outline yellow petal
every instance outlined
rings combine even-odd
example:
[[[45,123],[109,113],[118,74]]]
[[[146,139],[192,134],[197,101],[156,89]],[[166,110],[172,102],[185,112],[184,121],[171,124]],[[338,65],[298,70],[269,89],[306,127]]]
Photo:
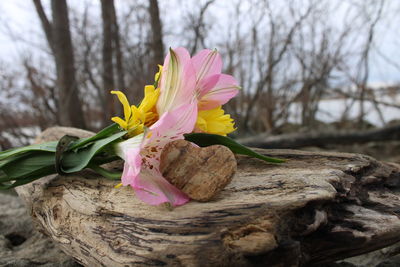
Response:
[[[136,136],[144,132],[144,128],[143,124],[139,124],[134,127],[128,130],[128,136],[132,137],[135,136]]]
[[[123,184],[121,183],[118,184],[113,187],[116,189],[120,188]]]
[[[141,110],[135,106],[133,104],[131,108],[132,114],[132,120],[133,120],[139,124],[143,124],[145,121],[145,113]]]
[[[235,130],[234,125],[234,121],[229,114],[225,114],[225,113],[221,106],[210,110],[205,110],[199,111],[198,116],[196,123],[196,129],[202,132],[211,133],[213,134],[224,135],[224,136],[234,131]]]
[[[222,123],[214,121],[210,121],[207,125],[207,128],[210,133],[219,133],[217,134],[223,133],[225,129],[225,125]]]
[[[146,96],[154,92],[155,91],[155,87],[152,85],[146,85],[145,88],[145,99],[146,97]]]
[[[162,70],[163,65],[162,67],[162,65],[158,65],[159,69],[159,70],[155,75],[155,81],[157,84],[160,79],[161,74]]]
[[[112,118],[111,119],[111,120],[118,124],[120,127],[127,130],[128,129],[127,127],[127,123],[125,121],[118,117],[114,117]]]
[[[196,128],[197,128],[203,132],[207,132],[207,123],[205,119],[199,116],[198,117],[196,123]]]
[[[145,96],[140,105],[139,104],[139,109],[146,113],[147,112],[153,108],[156,104],[159,96],[160,91],[159,89],[155,89],[155,87],[151,85],[147,85],[146,87],[145,85]]]
[[[124,111],[125,120],[128,121],[130,118],[131,114],[131,110],[130,105],[125,95],[125,94],[120,91],[111,91],[111,93],[117,95],[118,98],[121,103],[122,103]]]

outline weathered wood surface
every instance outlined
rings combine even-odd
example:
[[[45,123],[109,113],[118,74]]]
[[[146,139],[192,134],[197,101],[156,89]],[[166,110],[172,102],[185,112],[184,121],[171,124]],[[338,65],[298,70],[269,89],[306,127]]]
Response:
[[[366,130],[364,131],[340,131],[330,130],[321,132],[299,133],[282,134],[282,135],[273,136],[264,133],[256,136],[240,139],[240,143],[249,146],[264,148],[272,148],[276,149],[289,148],[300,148],[310,146],[319,146],[323,147],[329,145],[348,145],[379,141],[400,140],[400,124],[394,124],[382,128]]]
[[[244,157],[238,157],[238,170],[232,181],[213,201],[202,203],[193,201],[172,211],[165,208],[145,205],[136,198],[130,188],[113,189],[115,182],[102,179],[90,172],[83,172],[78,175],[48,177],[28,185],[18,188],[18,192],[28,205],[34,219],[46,233],[59,243],[62,249],[86,266],[297,266],[327,262],[364,253],[390,245],[400,241],[400,165],[379,162],[370,157],[356,154],[311,152],[288,150],[258,150],[266,154],[287,159],[287,163],[280,165],[267,164],[261,161]],[[66,133],[84,136],[90,133],[70,128],[54,128],[44,132],[38,141],[55,140]]]
[[[0,266],[5,267],[49,267],[53,266],[70,267],[81,267],[74,260],[71,256],[65,255],[52,240],[35,229],[32,223],[32,218],[28,215],[24,204],[19,197],[0,191]]]

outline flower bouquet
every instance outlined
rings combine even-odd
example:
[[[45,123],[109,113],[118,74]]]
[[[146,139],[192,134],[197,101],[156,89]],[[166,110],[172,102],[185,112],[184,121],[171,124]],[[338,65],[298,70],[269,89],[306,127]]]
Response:
[[[121,181],[116,187],[131,185],[139,199],[151,205],[166,203],[172,206],[183,205],[189,201],[189,197],[165,179],[160,170],[160,156],[164,147],[172,141],[184,139],[200,147],[215,145],[224,145],[234,153],[254,157],[268,162],[277,163],[283,162],[282,160],[268,157],[257,153],[237,143],[226,135],[235,130],[233,119],[221,107],[237,94],[240,88],[234,77],[221,73],[222,61],[217,50],[202,50],[192,58],[185,48],[170,49],[152,85],[145,86],[144,98],[139,105],[131,105],[125,95],[120,91],[112,91],[123,105],[123,118],[115,117],[111,119],[114,123],[91,137],[82,139],[67,135],[57,141],[23,147],[0,152],[0,189],[7,189],[23,185],[51,174],[67,175],[89,168],[106,178]],[[112,172],[102,167],[102,165],[120,159],[124,160],[123,173]]]

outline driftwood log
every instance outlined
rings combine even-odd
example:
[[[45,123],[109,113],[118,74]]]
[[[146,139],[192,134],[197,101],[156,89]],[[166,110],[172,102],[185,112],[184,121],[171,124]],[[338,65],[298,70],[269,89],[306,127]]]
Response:
[[[287,163],[280,165],[267,164],[261,161],[245,157],[238,157],[238,171],[230,184],[213,201],[202,203],[193,201],[172,211],[162,206],[157,207],[145,205],[136,198],[129,187],[114,189],[115,182],[104,179],[89,171],[67,176],[50,176],[19,188],[18,193],[26,202],[33,218],[44,232],[57,242],[63,250],[85,266],[302,266],[330,262],[382,248],[400,241],[400,165],[379,162],[370,157],[356,154],[311,152],[288,150],[257,150],[262,153],[287,159]],[[38,138],[39,142],[55,140],[65,134],[86,136],[91,133],[69,128],[53,128],[46,131]]]
[[[271,136],[270,134],[266,133],[246,138],[240,139],[239,142],[244,145],[262,148],[276,149],[289,148],[300,148],[310,146],[316,146],[323,147],[329,145],[342,145],[357,144],[378,141],[400,140],[400,124],[394,124],[381,128],[362,131],[337,131],[301,133],[284,134],[275,136]]]

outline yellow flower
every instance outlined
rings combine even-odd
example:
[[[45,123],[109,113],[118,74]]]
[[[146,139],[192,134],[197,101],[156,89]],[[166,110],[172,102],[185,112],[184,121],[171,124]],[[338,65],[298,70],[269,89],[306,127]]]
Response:
[[[196,124],[196,130],[207,133],[216,134],[225,136],[235,130],[234,125],[234,121],[229,114],[223,114],[225,113],[221,106],[210,110],[204,110],[198,112],[198,116]]]
[[[128,131],[128,136],[134,136],[139,134],[144,131],[144,126],[149,127],[158,119],[158,115],[155,107],[159,94],[159,89],[155,89],[155,86],[149,85],[145,87],[145,96],[138,108],[134,105],[130,105],[125,95],[120,91],[111,91],[111,93],[117,95],[118,99],[122,103],[124,111],[124,119],[118,117],[114,117],[110,119],[118,124],[122,128]]]
[[[145,94],[144,98],[138,108],[139,110],[145,114],[144,125],[147,127],[151,126],[158,118],[157,110],[156,109],[156,105],[158,98],[160,94],[160,90],[158,87],[157,89],[152,85],[149,85],[145,86]]]
[[[158,65],[159,69],[160,70],[156,73],[154,79],[155,77],[155,86],[157,86],[160,80],[161,76],[162,69],[163,67],[162,65]]]

